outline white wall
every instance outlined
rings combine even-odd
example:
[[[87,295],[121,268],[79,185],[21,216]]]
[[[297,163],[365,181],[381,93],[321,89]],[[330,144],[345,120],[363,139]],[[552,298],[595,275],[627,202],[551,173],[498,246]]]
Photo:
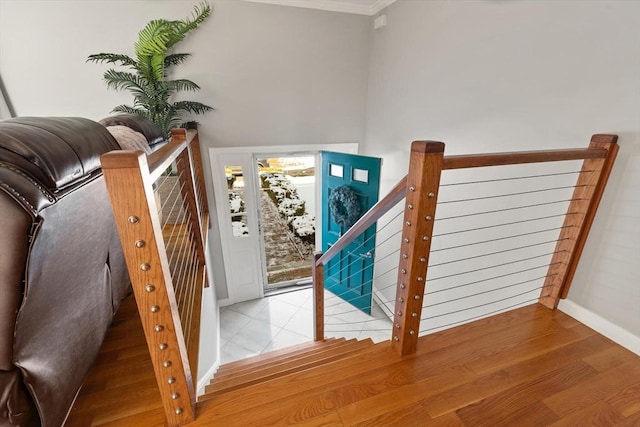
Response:
[[[640,46],[640,3],[616,1],[426,1],[399,0],[385,10],[389,26],[372,32],[366,126],[364,153],[384,156],[383,177],[387,188],[406,172],[410,141],[421,139],[441,140],[447,144],[446,153],[451,154],[586,146],[593,133],[614,133],[619,135],[620,153],[569,295],[570,300],[640,338]]]

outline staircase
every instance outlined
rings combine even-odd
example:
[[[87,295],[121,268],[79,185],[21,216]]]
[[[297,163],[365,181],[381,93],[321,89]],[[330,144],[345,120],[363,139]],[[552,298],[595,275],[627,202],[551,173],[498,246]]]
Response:
[[[376,347],[370,339],[363,340],[339,338],[330,338],[323,341],[312,342],[290,347],[222,365],[216,375],[205,389],[205,394],[198,399],[201,401],[211,399],[245,387],[262,384],[288,376],[325,365],[342,361],[371,351]],[[388,348],[389,342],[378,344],[378,347]]]

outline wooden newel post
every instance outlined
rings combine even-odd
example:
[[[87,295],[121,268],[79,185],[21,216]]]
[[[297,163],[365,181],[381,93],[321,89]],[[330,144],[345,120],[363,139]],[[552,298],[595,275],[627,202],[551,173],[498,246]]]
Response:
[[[322,255],[322,252],[315,252],[312,257],[313,267],[312,271],[313,287],[313,292],[314,296],[313,300],[314,318],[314,341],[324,341],[324,265],[318,261]]]
[[[195,418],[195,391],[186,352],[180,318],[173,308],[177,307],[158,215],[149,174],[147,158],[141,151],[114,151],[101,156],[102,168],[133,289],[169,426],[180,425],[192,422]]]
[[[560,299],[566,298],[588,235],[605,188],[618,151],[617,135],[595,134],[591,139],[588,149],[607,149],[607,154],[604,158],[588,159],[584,160],[564,221],[562,229],[548,270],[546,279],[540,295],[539,302],[546,307],[552,309],[556,308]]]
[[[440,142],[426,141],[412,142],[409,168],[407,179],[407,187],[402,236],[392,339],[392,345],[401,356],[414,353],[416,350],[428,264],[439,186],[444,154],[444,144]]]

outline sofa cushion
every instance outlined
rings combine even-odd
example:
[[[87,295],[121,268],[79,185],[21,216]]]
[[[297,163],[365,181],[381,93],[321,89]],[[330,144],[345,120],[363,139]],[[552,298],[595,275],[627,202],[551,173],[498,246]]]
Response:
[[[56,193],[65,187],[85,178],[100,168],[100,155],[120,147],[107,130],[96,122],[83,118],[53,117],[21,117],[0,122],[0,161],[5,160],[32,176],[51,192]]]
[[[153,146],[166,140],[166,135],[163,134],[159,126],[147,119],[136,115],[128,114],[121,114],[102,119],[98,122],[106,127],[117,126],[125,126],[133,130],[142,134],[146,139],[149,146]]]

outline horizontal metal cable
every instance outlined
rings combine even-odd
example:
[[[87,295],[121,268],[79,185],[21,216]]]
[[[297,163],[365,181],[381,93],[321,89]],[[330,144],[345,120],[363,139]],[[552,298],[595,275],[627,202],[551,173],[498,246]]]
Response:
[[[392,218],[384,225],[368,238],[361,243],[357,246],[349,251],[350,254],[359,249],[367,243],[372,239],[373,239],[383,230],[395,220],[399,216],[404,212],[402,210]],[[389,236],[381,242],[376,242],[375,248],[379,247],[398,234],[403,230],[398,230],[400,231],[395,232]],[[355,260],[343,267],[337,272],[332,274],[341,273],[361,259],[357,258]]]
[[[536,278],[500,287],[490,289],[485,291],[467,295],[444,301],[436,303],[421,306],[424,308],[428,308],[436,306],[469,298],[509,288],[536,281],[545,278],[555,276],[556,274],[551,275],[543,276]],[[554,285],[546,285],[548,286],[552,286]]]
[[[461,324],[474,320],[480,319],[490,315],[502,312],[507,310],[513,308],[534,302],[539,300],[539,298],[535,298],[529,300],[523,301],[513,305],[505,307],[476,316],[455,322],[430,328],[422,329],[419,330],[419,333],[425,332],[438,329],[442,329]]]
[[[510,193],[495,195],[472,198],[447,201],[438,201],[437,204],[441,204],[456,203],[470,201],[490,199],[506,197],[528,194],[550,191],[560,190],[564,189],[585,187],[588,185],[576,185],[574,186],[568,186],[554,187],[542,189],[526,191],[514,193]]]
[[[451,274],[430,279],[428,279],[429,282],[433,282],[442,279],[476,272],[513,264],[538,258],[546,257],[547,256],[562,252],[566,252],[566,250],[559,250],[561,251],[556,251],[549,253],[544,254],[531,257],[524,258],[517,260],[489,266],[477,269],[465,271],[464,272],[456,273]]]
[[[349,280],[350,279],[359,274],[361,274],[362,270],[362,269],[356,271],[350,275],[344,278],[337,283],[342,283]],[[379,274],[371,279],[365,282],[365,284],[369,283],[378,278],[397,268],[397,266],[395,266],[388,270],[383,273]],[[400,251],[400,249],[397,249],[386,255],[385,256],[384,258],[380,258],[380,260],[388,257]],[[343,271],[346,267],[335,273],[331,274],[331,276],[333,276]],[[354,263],[352,263],[348,265],[352,265]],[[370,266],[368,267],[372,267],[374,266]]]
[[[563,226],[524,233],[486,240],[469,243],[448,247],[431,250],[430,253],[439,252],[463,247],[476,245],[480,244],[493,242],[503,240],[531,235],[536,234],[568,228],[575,227],[575,225],[563,225]]]
[[[455,219],[481,215],[522,209],[542,206],[575,201],[584,200],[581,198],[574,198],[570,199],[566,199],[557,201],[549,202],[518,206],[500,209],[479,212],[475,212],[466,214],[450,216],[446,217],[436,218],[435,221],[442,221],[451,219]]]
[[[511,299],[522,296],[527,294],[541,289],[545,287],[549,287],[551,285],[546,285],[548,286],[543,286],[532,289],[531,290],[514,295],[504,298],[481,304],[475,306],[469,307],[463,309],[451,311],[446,313],[421,318],[421,321],[425,320],[429,320],[453,314],[471,310],[473,309],[482,307]]]
[[[450,261],[433,264],[429,264],[429,268],[431,268],[449,264],[465,261],[478,258],[499,254],[537,246],[553,243],[564,240],[569,240],[566,238],[562,238],[564,239],[559,239],[547,241],[539,243],[512,248],[499,251],[482,254],[464,258],[460,258]]]
[[[398,266],[395,266],[387,270],[383,273],[379,274],[361,284],[366,285],[371,284],[375,280],[379,278],[392,271],[397,270]],[[332,296],[328,299],[334,298],[338,298],[343,299],[340,297],[349,295],[351,293],[350,289],[340,293],[331,292],[335,294]],[[329,305],[325,305],[325,307],[329,307],[341,304],[339,303]],[[365,296],[372,293],[360,295],[358,297]],[[335,284],[342,284],[343,281],[341,281]],[[361,273],[357,272],[353,274]],[[349,278],[354,275],[352,275],[347,278]]]
[[[534,270],[545,267],[549,267],[552,265],[556,265],[561,263],[557,262],[555,263],[545,264],[538,266],[525,269],[488,278],[466,283],[464,284],[453,286],[443,289],[426,292],[425,291],[425,295],[429,295],[444,292],[450,290],[464,287],[488,281],[501,278],[506,277],[525,272]],[[430,280],[428,278],[427,283],[428,284]]]
[[[175,252],[175,248],[178,247],[178,241],[181,236],[180,235],[184,230],[183,226],[174,224],[172,227],[171,233],[165,245],[167,249],[172,246],[171,252],[167,254],[170,265],[173,261]],[[188,209],[184,209],[179,219],[181,224],[185,224],[184,220],[185,220],[187,215]],[[191,223],[187,221],[187,232],[191,234]]]
[[[156,189],[162,187],[171,175],[167,175],[169,174],[165,175],[161,175],[155,182]]]
[[[514,177],[500,178],[483,180],[473,181],[469,181],[456,183],[440,184],[441,188],[442,187],[473,184],[486,183],[517,180],[526,179],[556,176],[575,174],[594,172],[594,170],[589,170],[585,171],[575,171],[565,172],[546,174],[537,175],[533,175]]]
[[[171,207],[171,213],[175,207],[178,200],[182,201],[182,193],[184,188],[184,184],[181,181],[179,177],[176,177],[175,181],[168,191],[167,191],[165,200],[161,200],[161,210],[165,209],[167,203],[173,199],[173,204]],[[180,187],[178,192],[177,187]]]
[[[573,215],[578,213],[575,212],[566,213],[546,216],[541,217],[510,222],[492,225],[479,227],[444,233],[438,234],[434,234],[433,237],[439,237],[456,234],[480,230],[493,228],[524,223],[537,221],[547,219],[561,217],[568,215]]]

